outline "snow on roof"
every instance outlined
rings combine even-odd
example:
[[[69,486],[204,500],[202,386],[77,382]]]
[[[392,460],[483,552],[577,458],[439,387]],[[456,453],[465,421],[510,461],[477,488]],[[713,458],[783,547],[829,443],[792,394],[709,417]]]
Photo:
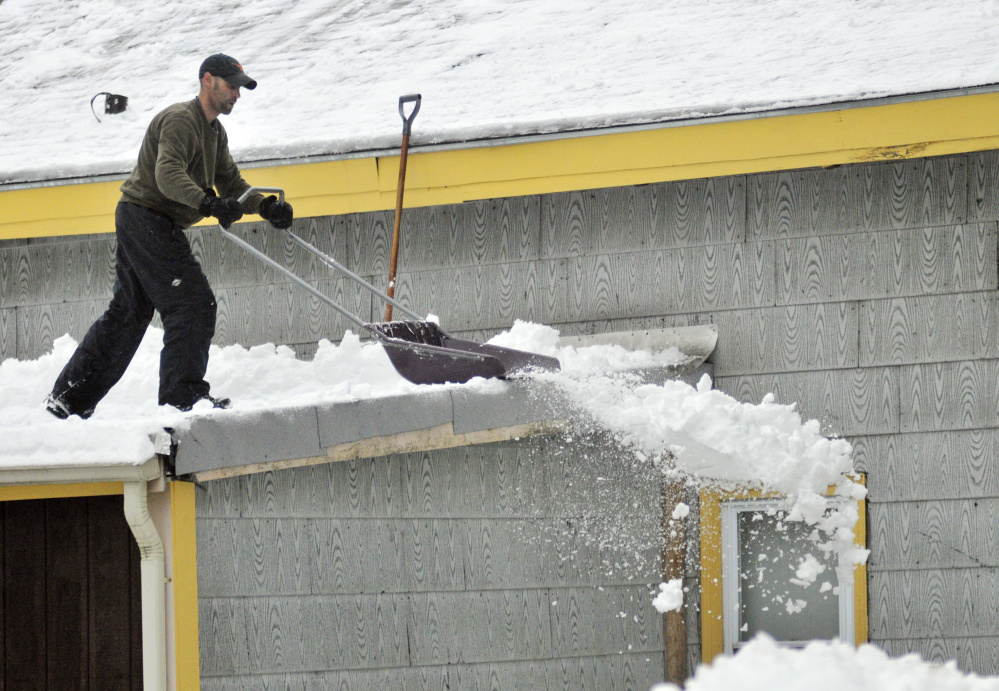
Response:
[[[147,122],[163,107],[196,95],[198,66],[205,56],[220,51],[237,57],[260,86],[246,92],[225,122],[234,156],[242,161],[382,150],[398,145],[401,130],[397,97],[416,91],[423,94],[423,107],[414,125],[413,145],[565,131],[758,111],[999,83],[999,7],[995,0],[732,0],[443,0],[250,0],[198,3],[175,0],[2,0],[0,10],[0,183],[129,172]],[[91,98],[102,91],[128,96],[127,112],[104,116],[101,97],[93,104],[103,123],[91,114]]]

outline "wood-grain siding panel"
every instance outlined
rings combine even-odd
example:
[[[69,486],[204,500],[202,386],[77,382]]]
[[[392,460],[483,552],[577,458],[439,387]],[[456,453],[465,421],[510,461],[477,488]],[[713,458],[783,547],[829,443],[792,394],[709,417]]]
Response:
[[[394,222],[394,211],[378,211],[376,212],[346,214],[338,217],[338,223],[343,222],[346,247],[345,260],[341,262],[356,273],[376,276],[381,278],[374,284],[381,287],[386,284],[389,270]],[[403,210],[403,222],[407,222],[409,210]]]
[[[546,511],[548,488],[544,459],[548,452],[546,440],[536,439],[475,446],[405,455],[401,457],[403,480],[403,515],[417,517],[483,517],[527,517],[540,515]]]
[[[703,179],[639,186],[600,189],[545,195],[542,199],[541,233],[543,240],[543,257],[547,259],[667,248],[671,247],[733,243],[745,240],[745,178],[739,177]]]
[[[96,319],[105,312],[108,306],[108,300],[101,299],[82,302],[49,304],[16,308],[17,327],[17,358],[24,360],[37,358],[51,350],[54,340],[68,333],[78,343]]]
[[[896,365],[999,357],[999,294],[988,292],[887,300],[867,301],[860,303],[860,342],[861,366]]]
[[[326,691],[330,689],[341,691],[384,691],[388,689],[395,691],[445,691],[448,687],[448,667],[388,668],[372,670],[321,671],[281,674],[201,677],[201,691],[244,691],[248,689],[263,691]]]
[[[399,266],[410,272],[509,262],[536,260],[540,255],[540,197],[528,196],[408,210],[404,212],[400,235]]]
[[[518,262],[502,264],[479,265],[449,269],[412,272],[401,268],[397,278],[395,299],[419,315],[434,314],[439,315],[444,330],[453,331],[489,328],[508,328],[515,320],[538,321],[538,298],[540,294],[537,262]],[[374,320],[383,320],[383,314],[371,314]]]
[[[869,509],[868,546],[872,552],[868,562],[868,571],[990,567],[999,567],[999,498],[980,499],[882,503],[870,502]]]
[[[546,552],[544,581],[554,586],[569,587],[596,585],[625,584],[636,580],[651,581],[661,577],[662,561],[662,539],[660,525],[660,513],[655,503],[638,504],[647,510],[638,514],[634,508],[626,513],[619,513],[608,507],[596,507],[578,510],[585,515],[578,517],[566,517],[540,525],[541,537]]]
[[[220,345],[240,344],[247,347],[264,343],[291,343],[316,342],[321,339],[339,341],[347,329],[358,334],[361,329],[318,299],[297,286],[289,283],[240,288],[229,288],[215,291],[217,305],[216,328],[213,343]],[[371,309],[371,294],[362,291],[344,278],[312,284],[315,288],[359,318],[364,319]]]
[[[460,689],[464,691],[493,691],[499,689],[548,689],[549,662],[544,660],[532,661],[504,662],[452,665],[448,666],[447,689]]]
[[[444,518],[535,517],[547,512],[549,497],[547,465],[542,460],[548,452],[546,440],[523,440],[325,464],[243,476],[207,482],[197,496],[197,518],[278,518],[282,517],[313,518]]]
[[[915,365],[900,368],[901,392],[901,432],[913,432],[962,429],[974,429],[999,426],[999,360],[974,360],[961,362]]]
[[[988,637],[941,637],[905,639],[891,638],[871,640],[879,647],[893,657],[900,657],[915,653],[928,662],[942,664],[955,661],[959,670],[965,673],[972,673],[987,677],[999,676],[999,635]]]
[[[567,658],[560,660],[534,660],[358,670],[243,676],[214,676],[201,678],[202,691],[243,691],[247,689],[290,691],[325,691],[329,689],[356,691],[444,691],[448,689],[460,689],[464,691],[495,691],[499,689],[514,689],[558,691],[605,691],[609,689],[624,691],[646,691],[663,679],[662,655],[632,654]]]
[[[527,196],[470,202],[465,204],[404,209],[401,220],[398,270],[407,272],[535,260],[540,256],[540,197]],[[383,286],[386,280],[389,266],[394,222],[394,212],[374,212],[337,217],[337,223],[344,222],[348,261],[337,259],[356,272],[375,275]]]
[[[700,323],[713,323],[718,327],[719,339],[711,358],[717,376],[789,372],[813,370],[852,368],[858,366],[858,311],[856,303],[846,302],[713,312],[705,315]]]
[[[777,403],[794,404],[803,419],[817,419],[822,425],[823,435],[854,435],[899,432],[899,372],[897,368],[864,368],[856,369],[729,377],[716,377],[713,386],[743,402],[758,403],[769,393],[773,393]]]
[[[590,519],[547,520],[521,519],[264,519],[198,518],[199,592],[203,597],[319,595],[477,590],[627,584],[639,579],[652,581],[660,576],[661,549],[657,521],[641,516],[615,516],[613,526]],[[637,526],[625,540],[619,533],[630,525]]]
[[[205,492],[196,494],[197,519],[213,517],[273,518],[288,517],[388,517],[402,515],[402,485],[400,465],[386,458],[355,460],[246,475],[205,482]]]
[[[114,281],[114,241],[105,239],[89,239],[70,242],[23,246],[0,251],[0,307],[39,305],[51,302],[76,301],[105,297],[109,299]]]
[[[591,655],[620,654],[639,651],[662,654],[664,644],[662,618],[651,605],[653,585],[553,589],[549,590],[552,628],[552,653],[557,658]]]
[[[552,260],[555,265],[545,269],[549,277],[548,293],[541,302],[542,318],[545,323],[558,323],[615,319],[689,312],[770,306],[774,304],[773,243],[743,243],[620,254],[598,255]]]
[[[999,220],[999,151],[993,150],[967,154],[968,166],[969,212],[969,220],[979,222],[990,222]]]
[[[216,226],[204,227],[199,226],[186,231],[193,253],[201,265],[213,288],[241,288],[273,284],[287,284],[288,278],[259,260],[221,234]],[[289,239],[284,231],[272,227],[268,222],[238,223],[230,231],[300,277],[311,282],[328,280],[339,277],[335,270],[328,267],[319,259]],[[290,230],[335,260],[349,267],[345,226],[340,216],[296,218]]]
[[[487,590],[517,588],[537,588],[555,584],[551,572],[552,558],[550,541],[546,540],[546,528],[552,522],[532,520],[476,519],[461,522],[465,537],[464,588],[471,590]]]
[[[0,362],[10,358],[17,357],[17,308],[8,308],[4,309],[0,309]]]
[[[335,596],[283,597],[200,598],[199,609],[202,674],[208,676],[356,669],[408,666],[411,658],[406,643],[410,604],[407,595],[342,595]]]
[[[416,593],[410,596],[411,604],[409,646],[413,665],[462,663],[525,659],[546,659],[552,657],[551,625],[549,615],[548,591],[544,589],[529,590],[471,591],[452,593]]]
[[[999,469],[994,461],[999,455],[999,430],[979,430],[851,437],[855,467],[868,474],[869,497],[872,502],[965,499],[999,496]]]
[[[643,507],[641,514],[651,514],[648,520],[658,521],[659,508],[649,511],[647,507],[658,507],[661,502],[661,473],[654,468],[652,463],[620,448],[609,435],[598,433],[590,435],[581,432],[568,439],[554,436],[550,442],[553,456],[545,463],[550,494],[547,500],[547,513],[552,516],[569,518],[590,517],[597,519],[610,519],[636,516],[636,507]]]
[[[469,563],[474,557],[472,552],[468,521],[433,519],[400,521],[396,522],[396,529],[402,546],[405,589],[410,592],[453,591],[469,589],[468,578]],[[520,555],[507,555],[515,558]]]
[[[963,156],[912,159],[898,162],[845,166],[829,169],[793,170],[749,176],[747,196],[747,236],[749,240],[873,231],[964,223],[967,217],[967,164]]]
[[[995,289],[997,284],[996,232],[994,224],[959,225],[855,234],[783,239],[775,243],[776,291],[777,304],[788,304],[902,297]]]
[[[869,575],[869,622],[871,639],[995,636],[999,627],[999,600],[994,596],[999,590],[999,568],[965,568],[961,569],[894,571],[872,571]]]
[[[644,691],[662,682],[665,676],[663,666],[663,655],[654,653],[648,654],[631,654],[626,651],[620,654],[605,656],[574,657],[552,660],[547,665],[547,691],[573,691],[579,689],[597,691],[606,689]]]

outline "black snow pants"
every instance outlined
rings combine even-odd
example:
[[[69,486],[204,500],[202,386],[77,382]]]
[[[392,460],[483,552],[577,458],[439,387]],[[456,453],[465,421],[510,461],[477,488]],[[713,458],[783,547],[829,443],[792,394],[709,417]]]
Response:
[[[204,380],[210,344],[215,329],[216,303],[208,281],[193,255],[185,234],[170,218],[133,204],[120,201],[116,210],[116,276],[112,299],[107,310],[91,327],[56,381],[52,395],[63,403],[70,413],[88,417],[99,402],[122,376],[134,355],[156,310],[161,314],[164,330],[164,342],[160,360],[159,405],[167,404],[186,409],[209,394],[209,384]]]

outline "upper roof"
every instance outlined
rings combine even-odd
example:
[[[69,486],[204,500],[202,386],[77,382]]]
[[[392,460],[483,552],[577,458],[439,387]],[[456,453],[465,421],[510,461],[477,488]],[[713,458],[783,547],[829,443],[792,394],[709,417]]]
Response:
[[[198,65],[205,56],[220,51],[237,57],[260,87],[245,93],[225,122],[232,152],[239,162],[382,150],[397,146],[402,128],[396,105],[401,95],[420,91],[424,100],[413,130],[413,144],[457,142],[754,112],[987,85],[999,82],[999,6],[992,0],[804,0],[762,3],[745,0],[614,0],[370,0],[304,0],[291,4],[267,0],[248,0],[232,6],[182,2],[2,0],[0,16],[0,184],[130,171],[145,127],[155,111],[196,94]],[[104,116],[102,97],[93,104],[103,123],[91,114],[91,99],[101,91],[128,96],[126,113]]]

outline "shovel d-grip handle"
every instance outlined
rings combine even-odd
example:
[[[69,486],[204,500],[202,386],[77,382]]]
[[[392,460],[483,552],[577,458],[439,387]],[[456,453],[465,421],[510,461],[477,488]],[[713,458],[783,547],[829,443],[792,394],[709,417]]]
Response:
[[[403,129],[403,135],[408,136],[411,131],[412,124],[420,109],[422,98],[421,94],[411,94],[409,95],[401,96],[399,100],[399,113],[404,122]],[[414,103],[413,109],[409,115],[406,115],[404,107],[406,103]]]
[[[283,202],[285,198],[284,189],[273,187],[250,187],[236,200],[241,204],[247,200],[252,195],[257,193],[264,194],[274,194],[278,196],[279,201]]]

